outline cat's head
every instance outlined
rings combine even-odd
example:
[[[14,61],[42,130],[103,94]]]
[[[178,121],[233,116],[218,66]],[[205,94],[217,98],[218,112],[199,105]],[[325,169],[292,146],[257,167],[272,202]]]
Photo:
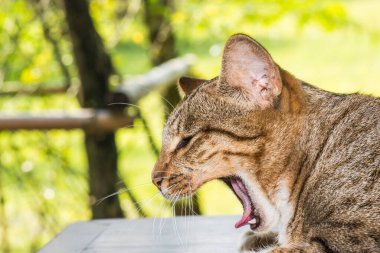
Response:
[[[259,43],[245,35],[238,34],[233,36],[228,40],[224,49],[221,72],[219,76],[211,80],[202,80],[184,77],[180,79],[179,84],[186,95],[182,103],[178,105],[169,118],[164,128],[162,150],[152,174],[152,180],[164,195],[169,198],[175,196],[183,197],[191,195],[203,184],[214,179],[223,179],[235,192],[241,190],[249,199],[244,199],[245,196],[238,196],[242,202],[247,201],[251,202],[249,206],[243,203],[245,215],[237,227],[247,224],[254,217],[254,211],[263,212],[265,208],[257,208],[262,210],[255,210],[253,197],[249,196],[252,189],[247,184],[256,184],[260,179],[257,174],[271,176],[268,167],[277,165],[274,157],[282,150],[274,150],[278,144],[275,139],[276,129],[281,125],[280,120],[284,111],[290,111],[289,106],[280,95],[283,89],[283,83],[281,71],[269,54]],[[276,138],[284,138],[284,136],[276,136]]]

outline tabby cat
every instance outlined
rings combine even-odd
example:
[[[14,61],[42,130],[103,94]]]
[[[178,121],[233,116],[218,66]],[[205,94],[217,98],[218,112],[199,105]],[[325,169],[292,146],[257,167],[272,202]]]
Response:
[[[152,174],[152,180],[166,198],[176,195],[183,197],[193,193],[206,182],[216,179],[224,181],[236,195],[242,204],[244,211],[242,218],[235,224],[236,228],[249,224],[251,230],[244,238],[241,251],[256,252],[380,252],[380,99],[358,94],[337,94],[321,90],[298,79],[277,65],[269,54],[258,42],[243,34],[238,34],[231,37],[225,45],[220,75],[212,80],[201,80],[185,77],[180,79],[179,84],[185,95],[183,102],[179,104],[169,118],[164,129],[162,151]]]

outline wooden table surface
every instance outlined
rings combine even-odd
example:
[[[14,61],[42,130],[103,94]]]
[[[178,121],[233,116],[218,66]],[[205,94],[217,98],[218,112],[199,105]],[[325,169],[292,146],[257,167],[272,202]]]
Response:
[[[86,222],[80,222],[70,225],[37,253],[127,253],[177,253],[181,252],[208,253],[238,253],[238,245],[243,234],[249,228],[235,229],[234,224],[241,217],[235,216],[190,216],[188,217],[167,218],[127,219],[111,219],[97,220]]]

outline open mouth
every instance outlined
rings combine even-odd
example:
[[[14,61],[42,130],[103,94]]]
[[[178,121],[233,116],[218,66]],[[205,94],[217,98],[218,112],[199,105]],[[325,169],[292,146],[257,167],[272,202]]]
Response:
[[[227,184],[237,197],[241,203],[243,207],[244,212],[242,218],[235,224],[235,228],[239,228],[245,225],[250,225],[251,230],[257,229],[260,225],[261,218],[258,211],[255,207],[252,200],[249,195],[248,191],[242,180],[238,177],[229,177],[221,179]]]

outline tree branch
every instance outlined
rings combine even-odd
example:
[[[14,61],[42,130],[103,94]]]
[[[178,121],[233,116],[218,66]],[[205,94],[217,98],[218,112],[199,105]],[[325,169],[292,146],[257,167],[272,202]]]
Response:
[[[45,39],[51,44],[55,58],[59,66],[63,76],[65,80],[64,82],[66,86],[64,87],[70,87],[71,85],[71,78],[70,73],[67,67],[64,63],[62,59],[62,55],[59,44],[58,40],[55,39],[51,32],[51,30],[45,16],[45,12],[46,12],[50,1],[34,0],[35,2],[33,5],[36,13],[40,21]]]

